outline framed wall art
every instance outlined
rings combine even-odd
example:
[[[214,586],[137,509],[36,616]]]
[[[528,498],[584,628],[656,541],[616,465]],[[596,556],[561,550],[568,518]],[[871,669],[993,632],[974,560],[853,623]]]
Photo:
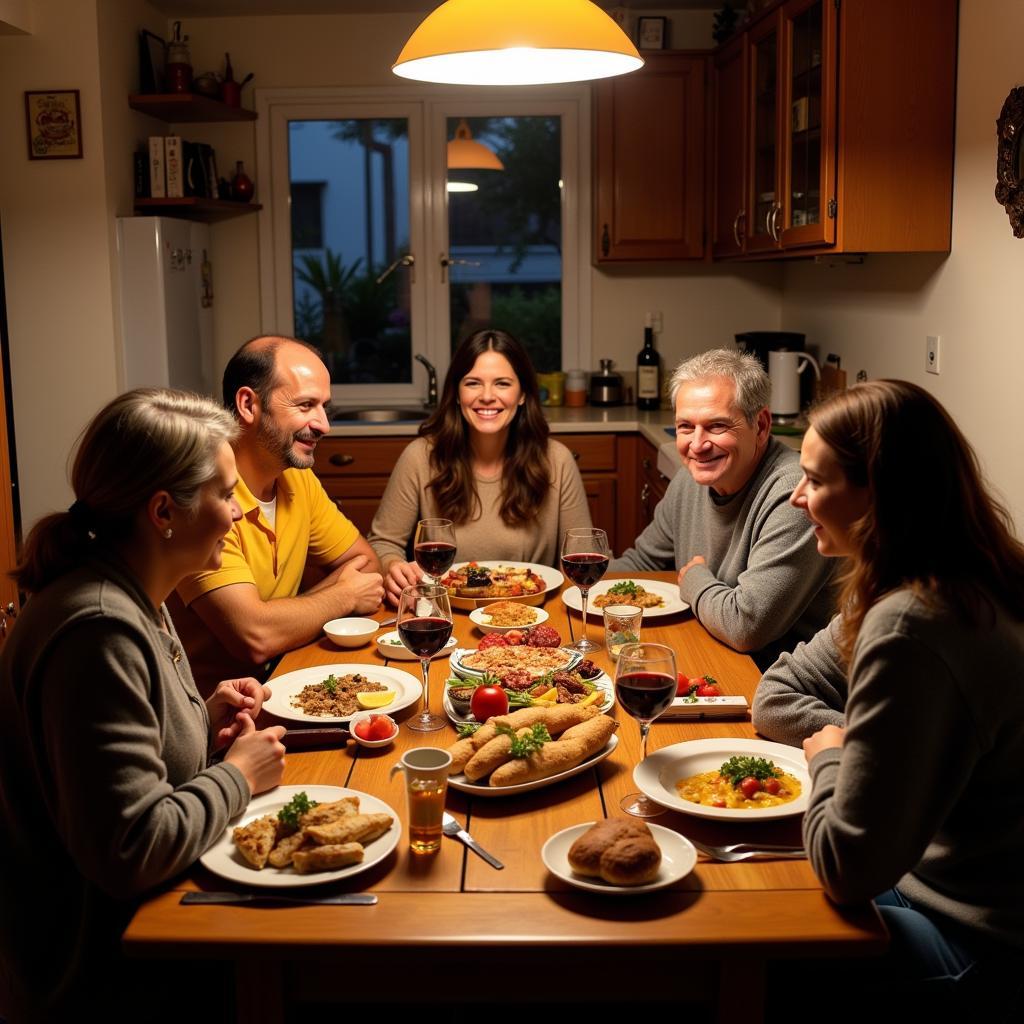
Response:
[[[78,89],[53,91],[25,91],[25,99],[29,157],[33,160],[56,159],[78,159],[83,157],[81,128],[80,95]]]
[[[637,24],[637,47],[642,50],[658,50],[665,49],[667,44],[667,17],[639,17]]]

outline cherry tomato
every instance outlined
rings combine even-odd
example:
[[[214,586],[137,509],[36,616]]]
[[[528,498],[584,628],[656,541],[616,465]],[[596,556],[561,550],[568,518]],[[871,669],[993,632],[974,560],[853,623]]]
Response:
[[[504,634],[505,638],[510,646],[520,646],[525,644],[527,634],[525,630],[518,629],[514,629],[508,631]]]
[[[761,791],[762,786],[760,781],[754,777],[748,776],[742,780],[739,787],[746,799],[752,799],[757,792]]]
[[[493,686],[480,686],[475,689],[470,704],[472,713],[478,722],[484,722],[492,717],[506,714],[509,709],[508,697],[503,689]]]
[[[363,740],[372,741],[377,741],[390,739],[394,735],[396,728],[394,721],[387,715],[372,715],[358,721],[354,728],[355,733]]]
[[[690,689],[690,679],[683,673],[679,671],[677,678],[677,696],[688,696]]]
[[[370,732],[370,724],[369,719],[362,719],[355,724],[354,729],[356,735],[365,740],[370,740],[373,738]]]
[[[768,778],[763,785],[764,791],[770,795],[777,795],[781,789],[781,784],[777,778]]]
[[[712,697],[721,696],[721,692],[718,686],[714,684],[702,681],[697,687],[695,692],[697,697]]]

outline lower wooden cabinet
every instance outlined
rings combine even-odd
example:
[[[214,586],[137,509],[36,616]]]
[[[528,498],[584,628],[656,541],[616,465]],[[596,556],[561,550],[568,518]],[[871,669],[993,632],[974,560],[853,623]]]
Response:
[[[639,512],[638,533],[642,531],[652,521],[655,507],[664,496],[670,480],[657,469],[658,449],[644,438],[638,438],[639,492]]]
[[[620,554],[649,520],[644,518],[643,487],[636,446],[643,445],[651,451],[650,462],[654,465],[657,453],[653,445],[635,434],[581,433],[553,435],[572,452],[581,473],[593,523],[607,532],[614,554]],[[368,532],[396,461],[412,437],[377,437],[369,438],[325,437],[318,444],[313,468],[331,498],[364,535]]]

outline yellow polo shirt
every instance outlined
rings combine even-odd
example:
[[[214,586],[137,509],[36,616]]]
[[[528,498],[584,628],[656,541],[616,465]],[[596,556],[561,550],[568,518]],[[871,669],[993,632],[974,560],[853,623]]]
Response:
[[[188,606],[198,597],[225,586],[241,583],[254,584],[262,600],[297,596],[306,564],[327,565],[343,555],[360,536],[357,527],[343,515],[310,470],[288,469],[278,478],[275,529],[271,528],[254,496],[241,478],[234,493],[243,514],[227,534],[220,568],[188,576],[177,586],[177,600],[168,602],[200,691],[207,695],[220,679],[253,673],[260,667],[235,663],[201,620]]]

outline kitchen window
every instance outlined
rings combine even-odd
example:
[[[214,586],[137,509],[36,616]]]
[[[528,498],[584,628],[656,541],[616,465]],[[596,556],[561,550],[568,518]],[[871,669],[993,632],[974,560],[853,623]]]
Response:
[[[529,93],[476,102],[362,94],[351,91],[265,90],[258,98],[259,166],[269,168],[269,200],[260,216],[262,330],[306,337],[322,349],[331,372],[333,401],[346,405],[421,401],[426,392],[426,370],[412,357],[423,353],[443,377],[453,347],[472,331],[487,326],[505,327],[524,341],[539,372],[589,365],[589,265],[583,257],[589,250],[589,182],[581,171],[580,153],[589,152],[589,92],[571,86],[554,98]],[[447,168],[448,143],[461,128],[497,155],[503,169]]]

